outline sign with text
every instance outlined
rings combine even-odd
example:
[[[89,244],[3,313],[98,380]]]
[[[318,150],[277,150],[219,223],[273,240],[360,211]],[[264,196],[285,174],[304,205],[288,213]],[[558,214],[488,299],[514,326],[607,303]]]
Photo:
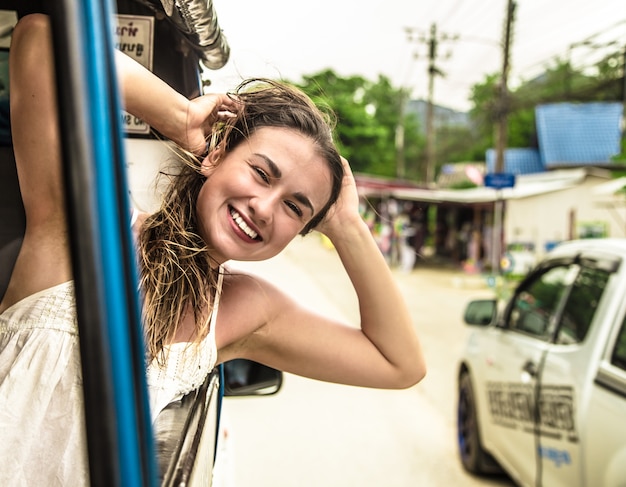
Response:
[[[510,188],[515,187],[515,175],[511,173],[489,173],[485,175],[484,183],[485,187],[489,187],[497,189]]]
[[[124,53],[151,71],[153,67],[154,23],[154,17],[134,15],[126,15],[118,14],[115,32],[115,45],[116,49]],[[142,134],[148,134],[150,131],[150,127],[140,119],[129,114],[123,110],[122,115],[122,126],[125,133]]]

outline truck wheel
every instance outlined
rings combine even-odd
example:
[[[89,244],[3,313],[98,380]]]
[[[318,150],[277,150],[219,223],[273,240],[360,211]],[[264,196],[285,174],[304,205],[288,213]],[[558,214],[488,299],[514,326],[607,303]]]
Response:
[[[476,407],[473,390],[469,373],[465,372],[460,376],[459,384],[457,414],[457,426],[458,448],[463,467],[469,472],[475,474],[496,474],[502,472],[501,468],[489,453],[483,449],[481,442],[480,437]]]

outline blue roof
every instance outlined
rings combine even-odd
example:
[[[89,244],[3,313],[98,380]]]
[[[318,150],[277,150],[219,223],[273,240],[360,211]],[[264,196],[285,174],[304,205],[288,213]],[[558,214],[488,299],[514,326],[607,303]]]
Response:
[[[621,103],[615,102],[596,102],[594,103],[563,103],[542,105],[536,106],[536,122],[540,156],[545,166],[582,165],[605,164],[611,162],[611,157],[620,153],[620,119],[622,115],[623,107]]]
[[[515,174],[515,175],[536,173],[546,171],[541,159],[538,149],[528,148],[507,148],[504,154],[504,172]],[[487,173],[491,173],[495,172],[495,163],[496,153],[494,149],[488,149],[486,153]]]

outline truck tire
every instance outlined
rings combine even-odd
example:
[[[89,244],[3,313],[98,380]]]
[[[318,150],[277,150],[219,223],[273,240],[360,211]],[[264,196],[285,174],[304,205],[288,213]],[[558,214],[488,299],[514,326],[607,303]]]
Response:
[[[497,474],[502,473],[502,469],[493,458],[483,447],[481,442],[474,393],[469,373],[465,372],[460,376],[459,382],[457,412],[457,431],[458,449],[461,461],[465,470],[473,474],[481,475],[486,474]]]

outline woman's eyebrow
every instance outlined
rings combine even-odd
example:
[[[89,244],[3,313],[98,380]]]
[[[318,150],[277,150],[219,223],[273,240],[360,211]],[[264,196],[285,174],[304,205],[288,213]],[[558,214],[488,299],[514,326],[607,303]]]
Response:
[[[310,201],[303,193],[298,192],[293,194],[294,198],[309,209],[313,215],[315,215],[315,211],[311,202]]]
[[[265,155],[260,153],[254,153],[254,155],[263,159],[266,163],[270,172],[272,177],[276,179],[280,179],[282,177],[282,173],[280,169],[272,159]],[[300,192],[298,192],[293,195],[295,199],[303,205],[308,208],[313,215],[315,214],[315,210],[311,202],[307,196]]]
[[[276,179],[280,179],[282,176],[282,172],[272,159],[267,156],[263,154],[258,153],[254,153],[254,155],[259,157],[263,159],[265,161],[269,168],[269,173],[270,171],[272,177]]]

